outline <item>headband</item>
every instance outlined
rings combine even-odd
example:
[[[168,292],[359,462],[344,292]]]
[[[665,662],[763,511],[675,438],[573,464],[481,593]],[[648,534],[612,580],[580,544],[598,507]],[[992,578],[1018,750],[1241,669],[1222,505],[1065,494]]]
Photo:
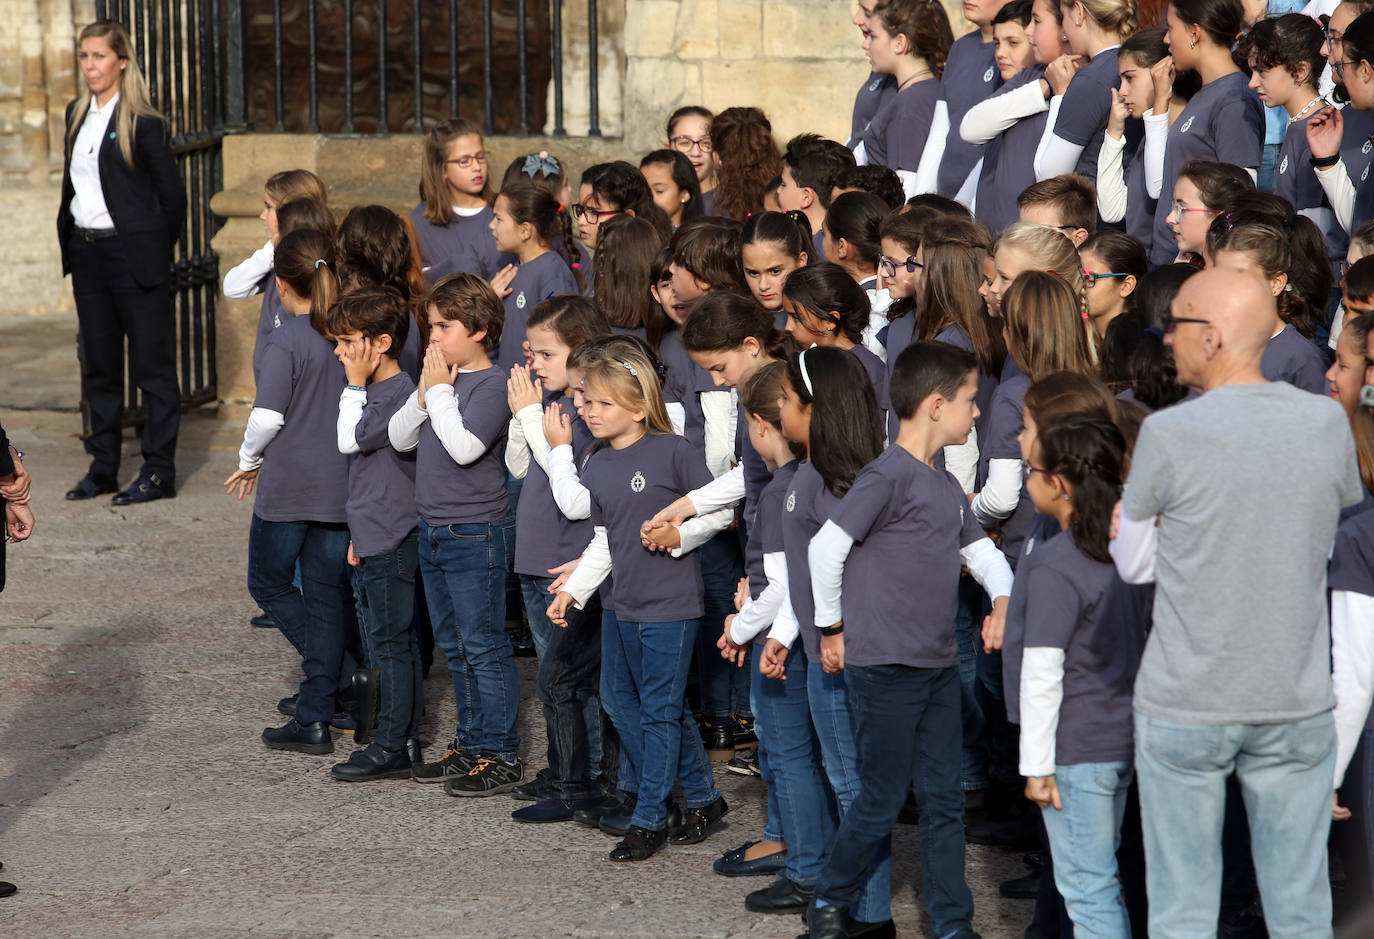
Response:
[[[810,377],[806,367],[804,357],[807,350],[803,350],[798,356],[799,367],[804,384],[809,396],[815,397]]]
[[[632,365],[627,362],[622,360],[618,360],[618,364],[628,370],[632,376],[637,377],[638,374],[636,369]]]

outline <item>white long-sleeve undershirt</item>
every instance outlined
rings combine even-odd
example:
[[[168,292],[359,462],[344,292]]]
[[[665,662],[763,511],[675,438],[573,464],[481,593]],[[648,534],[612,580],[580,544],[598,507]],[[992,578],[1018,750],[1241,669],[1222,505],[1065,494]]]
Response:
[[[1157,114],[1151,110],[1143,114],[1144,134],[1144,152],[1147,195],[1152,199],[1159,199],[1162,193],[1166,144],[1170,121],[1170,116],[1168,112]]]
[[[582,554],[577,565],[562,588],[563,592],[569,593],[574,599],[575,606],[580,610],[611,571],[612,564],[606,527],[602,526],[595,526],[592,539]]]
[[[263,453],[285,423],[285,415],[281,412],[255,406],[250,413],[245,429],[244,440],[239,452],[239,469],[246,472],[258,469],[263,461]]]
[[[1348,232],[1351,228],[1356,189],[1342,160],[1329,167],[1314,168],[1316,176],[1322,187],[1341,227]]]
[[[1042,777],[1054,774],[1056,762],[1056,740],[1060,708],[1062,702],[1065,653],[1063,649],[1048,647],[1032,647],[1023,650],[1019,693],[1021,722],[1019,772],[1026,777]]]
[[[1132,584],[1152,583],[1155,578],[1155,562],[1157,551],[1157,537],[1156,516],[1142,521],[1133,519],[1123,509],[1119,514],[1118,535],[1109,543],[1109,551],[1119,576],[1126,582]]]
[[[463,466],[473,463],[486,452],[487,446],[465,427],[453,386],[445,383],[429,387],[425,396],[425,408],[420,408],[418,401],[418,388],[392,417],[388,426],[389,437],[394,448],[400,452],[407,452],[418,447],[420,431],[426,421],[430,422],[444,449],[455,462]]]
[[[773,552],[763,555],[763,563],[767,584],[757,597],[750,598],[739,611],[731,625],[731,640],[741,646],[753,641],[759,634],[774,624],[779,616],[792,615],[790,605],[787,601],[788,583],[785,556],[782,552]]]
[[[555,503],[564,516],[571,520],[589,519],[591,498],[589,490],[582,484],[574,462],[574,454],[571,445],[562,444],[554,447],[550,454],[549,471],[551,489]]]
[[[918,166],[915,183],[915,188],[918,194],[938,192],[939,171],[946,145],[950,124],[947,101],[937,100],[926,142]]]
[[[976,428],[970,432],[968,440],[963,444],[946,446],[943,451],[946,470],[953,475],[967,494],[971,494],[974,490],[979,459],[979,449]]]
[[[1336,589],[1331,594],[1331,611],[1333,684],[1336,700],[1334,715],[1337,743],[1337,757],[1334,778],[1334,788],[1340,788],[1347,768],[1362,735],[1374,697],[1374,596]]]
[[[1118,222],[1125,218],[1128,199],[1128,190],[1124,170],[1125,138],[1115,138],[1108,132],[1104,132],[1103,141],[1098,155],[1097,178],[1097,211],[1104,222]]]
[[[356,430],[366,403],[366,390],[350,387],[344,389],[340,394],[339,412],[336,424],[337,445],[340,453],[347,455],[360,452],[360,448],[356,441]]]
[[[234,299],[242,299],[254,296],[261,291],[261,284],[264,278],[273,272],[275,247],[270,239],[266,244],[228,272],[223,278],[223,292],[226,297]]]
[[[983,487],[973,499],[971,505],[980,523],[988,526],[1010,517],[1019,502],[1022,483],[1022,468],[1020,459],[990,459],[988,475]]]
[[[960,126],[960,135],[965,142],[975,145],[984,144],[1014,126],[1020,121],[1048,110],[1050,105],[1044,96],[1042,85],[1036,80],[1006,93],[985,99],[972,106],[965,114]]]
[[[547,476],[549,472],[549,447],[543,431],[543,411],[540,405],[530,404],[521,408],[520,412],[512,417],[509,425],[507,445],[505,453],[505,466],[515,478],[525,478],[531,458]]]

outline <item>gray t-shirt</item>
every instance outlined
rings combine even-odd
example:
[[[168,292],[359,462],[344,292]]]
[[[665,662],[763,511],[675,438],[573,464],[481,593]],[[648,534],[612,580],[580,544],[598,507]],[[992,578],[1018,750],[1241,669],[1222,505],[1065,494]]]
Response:
[[[276,284],[275,276],[270,273],[263,278],[263,296],[252,361],[255,383],[259,380],[262,357],[275,330],[291,319],[291,314],[287,312],[282,304]]]
[[[1001,380],[993,392],[986,424],[986,434],[979,440],[979,486],[986,484],[991,460],[1021,460],[1019,436],[1023,424],[1024,396],[1032,381],[1018,366],[1010,370],[1005,369]],[[1001,549],[1012,567],[1016,568],[1034,513],[1034,507],[1022,485],[1017,506],[1009,516],[1000,523]],[[1015,365],[1010,355],[1005,362]]]
[[[705,420],[699,397],[701,391],[717,390],[709,375],[694,362],[683,348],[679,332],[675,330],[663,336],[658,353],[665,367],[665,379],[663,385],[664,402],[681,404],[685,413],[684,435],[699,452],[705,453]]]
[[[860,142],[865,129],[886,100],[895,94],[897,83],[895,77],[888,73],[871,73],[856,95],[852,114],[851,133],[847,146],[851,149],[856,148]]]
[[[814,606],[808,557],[810,541],[820,529],[823,521],[818,504],[824,496],[833,501],[826,491],[822,477],[810,462],[802,462],[797,467],[784,497],[781,529],[787,570],[789,595],[807,657],[819,662],[819,635],[814,626]]]
[[[579,557],[593,536],[590,519],[571,520],[564,516],[554,500],[548,475],[531,457],[516,509],[516,542],[514,558],[515,573],[548,578],[550,569]],[[551,393],[544,396],[544,407],[557,403],[570,421],[573,440],[574,465],[579,465],[594,439],[576,411],[571,398],[561,393]]]
[[[1331,556],[1328,575],[1328,589],[1374,596],[1374,505],[1367,497],[1365,502],[1340,522]],[[1370,710],[1365,726],[1365,730],[1374,730],[1374,709]]]
[[[763,556],[784,551],[782,520],[787,492],[798,467],[798,462],[794,460],[778,468],[760,495],[757,504],[754,523],[749,526],[745,555],[745,566],[748,577],[751,597],[757,597],[766,587],[768,582],[763,565]]]
[[[694,551],[678,556],[644,550],[640,536],[641,525],[661,508],[712,479],[703,457],[682,437],[675,434],[650,433],[624,449],[603,446],[590,457],[582,480],[591,495],[591,522],[597,526],[605,526],[615,579],[612,607],[621,621],[648,623],[698,619],[703,615],[702,587],[699,552]]]
[[[1268,381],[1283,381],[1309,392],[1325,396],[1329,390],[1325,375],[1325,364],[1315,345],[1300,334],[1290,325],[1286,325],[1271,339],[1262,356],[1261,372]]]
[[[932,78],[911,84],[886,100],[869,124],[862,137],[869,164],[886,166],[894,170],[917,171],[930,129],[936,104],[940,91],[940,83]]]
[[[984,145],[983,162],[977,189],[976,216],[994,236],[1019,219],[1019,208],[1016,201],[1021,192],[1035,182],[1034,157],[1047,121],[1047,113],[1043,112],[1021,119]],[[1039,80],[1044,74],[1046,66],[1037,64],[1024,69],[1005,83],[993,98]]]
[[[1053,517],[1035,513],[1029,531],[1024,543],[1019,561],[1014,567],[1013,585],[1005,620],[1001,660],[1003,691],[1008,721],[1020,725],[1019,693],[1023,653],[1027,598],[1026,583],[1030,573],[1041,556],[1037,549],[1062,533],[1058,523]]]
[[[1135,709],[1155,718],[1186,723],[1270,723],[1296,721],[1332,709],[1325,570],[1341,507],[1359,502],[1362,492],[1348,419],[1338,403],[1280,382],[1218,387],[1193,400],[1151,414],[1143,421],[1123,499],[1123,512],[1137,521],[1158,516],[1154,623],[1135,688]]]
[[[1077,547],[1071,531],[1044,544],[1025,581],[1024,648],[1057,648],[1065,651],[1062,693],[1056,740],[1056,764],[1067,765],[1131,760],[1133,753],[1132,690],[1149,626],[1153,587],[1125,585],[1110,562],[1094,561]]]
[[[498,251],[489,227],[493,214],[490,207],[484,207],[477,213],[465,216],[454,213],[451,221],[445,225],[435,224],[424,217],[425,203],[421,202],[408,214],[417,235],[426,276],[431,283],[453,273],[472,273],[489,280],[503,267],[516,261],[516,256]]]
[[[429,422],[421,431],[417,452],[416,503],[419,516],[432,526],[497,522],[507,514],[509,505],[503,456],[505,451],[510,413],[508,404],[505,373],[496,366],[476,371],[460,372],[452,386],[465,429],[477,437],[487,448],[478,459],[466,465],[459,465],[449,454]]]
[[[414,451],[400,453],[390,445],[388,428],[390,419],[406,402],[416,386],[408,374],[401,372],[389,378],[367,385],[364,408],[355,429],[355,439],[360,451],[349,456],[347,518],[355,555],[360,558],[386,554],[395,550],[416,525],[415,492],[416,455]]]
[[[286,420],[263,453],[264,460],[258,478],[254,513],[266,521],[312,521],[344,524],[347,493],[348,458],[339,452],[336,431],[339,397],[347,383],[344,369],[333,353],[333,344],[315,332],[307,315],[292,318],[273,333],[264,352],[254,406],[282,413]]]
[[[960,132],[960,125],[964,116],[971,107],[993,94],[1002,84],[1000,73],[996,65],[994,43],[982,41],[979,31],[975,30],[953,42],[941,80],[940,99],[946,101],[949,124],[949,129],[938,175],[938,193],[952,198],[956,195],[981,156],[984,146],[965,143]]]
[[[856,541],[844,566],[842,590],[846,662],[859,666],[898,664],[918,668],[941,668],[958,665],[959,655],[955,635],[958,580],[961,568],[960,548],[985,537],[958,482],[948,473],[921,462],[903,447],[892,446],[860,471],[852,487],[830,514],[830,520]]]
[[[496,362],[507,375],[514,365],[525,363],[523,344],[526,339],[526,324],[530,311],[539,303],[554,296],[579,296],[576,280],[566,259],[557,252],[550,250],[519,266],[510,286],[511,293],[504,299],[506,313]]]

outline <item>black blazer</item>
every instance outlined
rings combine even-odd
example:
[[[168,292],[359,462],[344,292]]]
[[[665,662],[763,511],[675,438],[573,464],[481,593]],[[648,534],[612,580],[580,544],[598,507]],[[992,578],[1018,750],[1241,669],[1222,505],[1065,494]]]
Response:
[[[186,211],[186,195],[168,139],[165,122],[153,117],[136,117],[134,140],[134,168],[126,165],[115,138],[117,109],[99,149],[98,160],[102,192],[112,219],[125,247],[130,271],[140,286],[153,287],[169,279],[173,246],[183,229]],[[69,244],[75,225],[70,206],[75,191],[71,179],[71,146],[66,147],[61,201],[57,222],[64,274],[70,272]],[[65,126],[70,134],[76,101],[70,102],[66,109]],[[74,118],[84,122],[85,113]]]

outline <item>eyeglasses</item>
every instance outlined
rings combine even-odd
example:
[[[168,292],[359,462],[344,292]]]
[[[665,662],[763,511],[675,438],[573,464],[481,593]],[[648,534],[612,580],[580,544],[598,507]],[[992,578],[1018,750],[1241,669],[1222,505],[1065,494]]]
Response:
[[[687,135],[681,135],[671,138],[669,142],[673,149],[683,153],[688,153],[695,147],[700,150],[703,154],[712,152],[713,145],[710,135],[705,135],[697,139]]]
[[[446,164],[455,164],[463,169],[467,169],[471,167],[475,164],[483,166],[488,165],[491,155],[489,151],[483,151],[476,154],[468,155],[455,159],[451,159],[445,160]]]
[[[584,221],[591,220],[599,223],[601,219],[618,214],[620,214],[619,210],[598,210],[590,208],[581,204],[574,204],[571,208],[573,214],[576,219],[580,221]]]
[[[1083,274],[1086,286],[1090,288],[1094,286],[1098,279],[1133,276],[1128,272],[1112,272],[1096,273],[1083,269]]]
[[[1172,213],[1181,219],[1184,213],[1191,212],[1205,212],[1216,214],[1220,211],[1202,207],[1191,207],[1185,206],[1180,200],[1174,200],[1172,204]]]
[[[1056,475],[1049,470],[1033,466],[1030,463],[1022,462],[1022,475],[1024,480],[1029,480],[1034,473],[1040,473],[1049,478]]]
[[[914,273],[917,268],[924,268],[924,264],[916,260],[915,256],[910,256],[903,260],[898,260],[879,255],[879,270],[885,276],[891,277],[896,275],[898,267],[903,267],[907,273]]]
[[[1162,331],[1165,335],[1172,334],[1176,329],[1179,324],[1191,323],[1205,325],[1210,325],[1210,321],[1205,319],[1182,317],[1175,317],[1171,315],[1165,315],[1162,325]]]
[[[1345,66],[1353,66],[1358,67],[1361,61],[1349,60],[1339,60],[1330,62],[1331,69],[1333,73],[1342,73]]]

